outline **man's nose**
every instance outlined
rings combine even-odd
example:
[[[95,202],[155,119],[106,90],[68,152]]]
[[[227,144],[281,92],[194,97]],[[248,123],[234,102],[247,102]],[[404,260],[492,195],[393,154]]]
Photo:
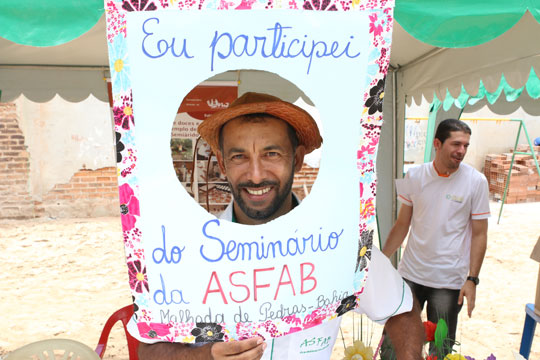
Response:
[[[249,180],[254,183],[257,184],[263,181],[264,179],[264,168],[260,158],[254,157],[249,161],[248,180]]]

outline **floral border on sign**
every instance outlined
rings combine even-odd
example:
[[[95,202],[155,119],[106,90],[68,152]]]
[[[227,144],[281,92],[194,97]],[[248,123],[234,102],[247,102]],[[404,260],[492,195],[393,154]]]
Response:
[[[256,334],[277,337],[305,329],[342,315],[358,306],[358,297],[363,290],[371,257],[373,233],[376,229],[375,208],[376,183],[375,162],[382,123],[382,102],[384,94],[384,84],[389,63],[394,0],[183,0],[105,0],[107,23],[107,34],[113,98],[113,111],[116,137],[118,178],[120,195],[120,208],[130,285],[135,305],[135,316],[141,337],[155,340],[190,343],[208,340],[203,330],[211,329],[214,341],[248,338]],[[130,11],[179,10],[194,10],[269,9],[273,8],[298,9],[318,11],[371,11],[369,18],[369,31],[374,47],[369,56],[363,96],[358,100],[363,102],[364,108],[360,118],[361,129],[357,153],[357,164],[360,189],[358,251],[355,278],[355,287],[361,290],[342,300],[304,315],[287,316],[278,321],[268,321],[261,323],[236,323],[233,329],[225,324],[201,323],[181,323],[171,322],[164,324],[156,322],[148,307],[150,299],[146,271],[146,263],[141,242],[142,235],[137,223],[140,216],[137,174],[137,153],[133,133],[136,121],[133,113],[129,58],[126,47],[126,13]]]

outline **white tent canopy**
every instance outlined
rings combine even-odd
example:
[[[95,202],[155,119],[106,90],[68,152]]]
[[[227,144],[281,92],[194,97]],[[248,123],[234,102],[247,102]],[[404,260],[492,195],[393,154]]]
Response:
[[[522,19],[512,28],[494,40],[477,46],[466,48],[440,48],[425,44],[415,39],[404,31],[399,24],[396,23],[391,58],[391,65],[399,76],[399,92],[406,96],[407,105],[413,100],[418,104],[422,101],[422,96],[431,103],[434,93],[441,101],[445,98],[447,89],[456,98],[462,90],[462,85],[469,94],[473,95],[477,93],[480,81],[489,92],[497,90],[503,73],[509,85],[515,88],[523,87],[527,80],[532,67],[540,75],[540,43],[537,38],[540,33],[540,25],[528,11]]]
[[[540,44],[537,40],[537,36],[540,32],[540,25],[528,11],[522,19],[508,31],[494,40],[476,47],[451,49],[432,46],[415,39],[404,30],[399,24],[395,22],[390,64],[398,79],[397,93],[409,104],[414,100],[418,105],[423,97],[431,102],[434,94],[441,100],[446,96],[447,89],[454,97],[458,96],[463,85],[469,94],[476,94],[480,80],[488,91],[493,91],[498,87],[502,73],[512,87],[522,87],[527,80],[531,67],[535,68],[540,74]],[[83,35],[65,44],[49,47],[36,47],[20,45],[0,37],[0,90],[2,90],[2,101],[11,101],[22,93],[30,99],[40,102],[49,100],[57,93],[64,98],[73,101],[79,101],[91,94],[106,102],[107,97],[106,87],[102,80],[108,73],[108,65],[105,20],[104,14],[96,25]]]
[[[0,88],[2,92],[0,100],[4,102],[10,102],[23,94],[29,99],[36,102],[45,102],[50,100],[57,94],[68,101],[77,102],[84,100],[91,94],[104,102],[108,102],[107,85],[105,79],[108,75],[109,68],[106,37],[105,15],[103,15],[96,25],[83,35],[65,44],[48,47],[37,47],[20,45],[0,37]]]

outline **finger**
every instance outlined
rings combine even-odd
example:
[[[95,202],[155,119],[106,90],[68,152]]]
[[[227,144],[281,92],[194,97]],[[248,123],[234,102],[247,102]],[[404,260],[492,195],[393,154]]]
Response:
[[[473,297],[469,297],[470,298],[467,298],[468,316],[470,317],[472,316],[472,312],[475,306],[475,301]]]
[[[258,360],[262,358],[264,351],[266,348],[267,344],[263,341],[262,343],[256,346],[256,347],[242,353],[235,355],[231,357],[227,358],[227,360]]]
[[[458,305],[462,305],[463,303],[464,291],[463,287],[460,291],[458,299]]]
[[[218,358],[221,356],[229,356],[246,352],[262,344],[263,342],[262,338],[258,337],[248,339],[239,341],[225,342],[215,343],[212,349],[212,354],[214,358]]]

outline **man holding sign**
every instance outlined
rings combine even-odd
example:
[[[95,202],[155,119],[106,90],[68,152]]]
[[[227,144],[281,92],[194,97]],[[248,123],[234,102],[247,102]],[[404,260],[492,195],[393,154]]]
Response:
[[[221,219],[248,225],[264,224],[286,214],[300,204],[292,191],[294,173],[302,167],[304,155],[321,146],[322,140],[315,121],[306,111],[294,105],[269,95],[254,93],[246,93],[231,104],[229,108],[215,114],[203,121],[198,130],[202,138],[206,140],[216,154],[221,171],[227,176],[234,200],[222,215]],[[194,345],[178,343],[141,344],[139,350],[140,360],[155,359],[165,360],[175,359],[329,359],[337,336],[340,320],[334,319],[283,337],[264,339],[258,336],[246,340],[227,342],[219,342]],[[373,320],[385,325],[387,332],[394,343],[398,359],[420,359],[424,333],[419,314],[412,306],[413,302],[410,290],[386,258],[378,249],[373,248],[369,276],[364,290],[360,297],[360,305],[357,311],[364,313]],[[139,340],[146,341],[134,333]]]

